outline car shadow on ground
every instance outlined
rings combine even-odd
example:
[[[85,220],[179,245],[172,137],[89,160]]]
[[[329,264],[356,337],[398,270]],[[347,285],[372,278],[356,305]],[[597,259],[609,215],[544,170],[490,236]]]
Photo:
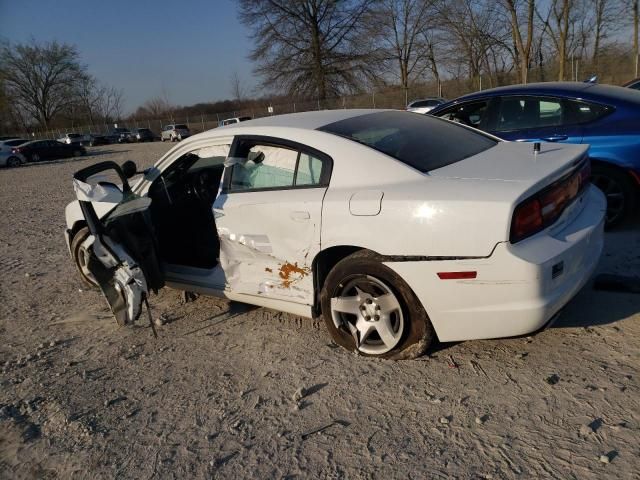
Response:
[[[552,328],[569,328],[605,325],[629,318],[640,311],[640,295],[631,293],[622,293],[594,290],[591,286],[587,286],[566,306]]]

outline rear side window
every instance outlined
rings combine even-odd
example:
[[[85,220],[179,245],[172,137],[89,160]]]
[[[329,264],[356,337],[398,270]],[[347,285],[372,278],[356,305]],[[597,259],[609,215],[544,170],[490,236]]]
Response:
[[[230,173],[230,180],[228,186],[230,192],[314,187],[328,184],[327,178],[328,168],[325,161],[309,153],[283,146],[259,144],[247,145],[248,150],[236,158]],[[245,148],[241,146],[238,151]]]
[[[496,131],[506,131],[528,129],[563,125],[565,113],[562,100],[554,98],[540,97],[505,97],[501,99],[498,112]]]
[[[422,172],[426,172],[452,164],[482,152],[496,145],[497,141],[481,133],[433,117],[405,112],[387,111],[354,117],[323,126],[319,130],[338,135],[368,146],[392,157]]]
[[[176,130],[186,130],[189,128],[186,125],[182,124],[176,124],[175,127]]]
[[[22,144],[26,142],[28,140],[20,139],[16,139],[18,140],[13,140],[5,141],[4,144],[8,146],[17,146]]]

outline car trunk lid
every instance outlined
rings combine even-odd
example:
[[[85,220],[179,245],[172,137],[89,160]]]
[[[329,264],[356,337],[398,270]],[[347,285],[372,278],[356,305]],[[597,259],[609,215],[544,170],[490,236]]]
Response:
[[[499,142],[496,146],[476,155],[450,165],[429,172],[430,176],[447,178],[491,180],[522,183],[525,188],[522,193],[527,192],[532,189],[541,188],[553,182],[569,172],[585,159],[588,145],[560,145],[552,143],[540,143],[540,152],[535,152],[534,143],[512,142]]]

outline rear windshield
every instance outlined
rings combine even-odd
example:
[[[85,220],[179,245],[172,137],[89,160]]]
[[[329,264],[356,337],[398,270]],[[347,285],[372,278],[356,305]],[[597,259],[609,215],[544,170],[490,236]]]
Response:
[[[178,130],[179,129],[185,130],[188,129],[186,125],[182,124],[176,124],[174,127],[174,129]]]
[[[399,111],[387,111],[354,117],[323,126],[319,130],[338,135],[368,146],[413,167],[422,172],[428,172],[457,162],[482,152],[496,145],[497,141],[490,137],[455,124],[431,116]]]

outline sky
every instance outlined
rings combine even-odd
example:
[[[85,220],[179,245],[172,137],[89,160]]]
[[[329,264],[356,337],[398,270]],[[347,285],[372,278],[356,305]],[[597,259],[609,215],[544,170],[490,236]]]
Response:
[[[245,27],[238,21],[236,3],[232,0],[101,0],[0,0],[0,38],[15,43],[28,42],[32,38],[39,42],[55,40],[72,44],[78,48],[82,62],[88,66],[88,71],[104,83],[124,90],[125,110],[132,111],[149,98],[166,93],[171,103],[181,105],[232,98],[230,77],[235,70],[246,86],[251,89],[256,83],[252,74],[252,64],[247,58],[252,45]]]

